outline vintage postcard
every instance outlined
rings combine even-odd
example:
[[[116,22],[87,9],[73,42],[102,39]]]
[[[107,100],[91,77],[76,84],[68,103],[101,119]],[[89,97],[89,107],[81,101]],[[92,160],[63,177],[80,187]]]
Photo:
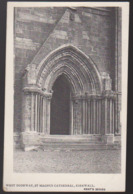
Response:
[[[129,11],[129,2],[16,2],[8,2],[7,9],[6,69],[5,108],[4,151],[4,166],[3,191],[60,191],[101,192],[111,191],[116,192],[125,191],[126,185],[126,155],[127,113],[128,47]]]

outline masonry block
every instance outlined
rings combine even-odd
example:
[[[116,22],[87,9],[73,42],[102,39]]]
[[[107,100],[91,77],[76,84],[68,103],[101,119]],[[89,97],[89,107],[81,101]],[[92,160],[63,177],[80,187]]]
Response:
[[[31,132],[22,132],[21,135],[21,146],[24,150],[25,151],[29,151],[33,149],[35,149],[39,147],[41,143],[39,136],[37,132],[29,131]]]
[[[113,144],[114,142],[114,134],[106,134],[108,135],[103,135],[102,138],[102,142],[104,142],[106,144]]]

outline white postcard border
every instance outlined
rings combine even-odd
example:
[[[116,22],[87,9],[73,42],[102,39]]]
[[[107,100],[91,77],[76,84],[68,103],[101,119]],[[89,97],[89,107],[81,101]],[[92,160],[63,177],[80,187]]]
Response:
[[[92,184],[96,187],[104,188],[108,191],[125,191],[125,184],[126,162],[126,147],[127,125],[127,94],[128,62],[128,40],[129,18],[129,2],[59,2],[61,3],[53,2],[17,2],[8,2],[7,11],[7,28],[6,51],[6,70],[5,103],[5,118],[4,141],[4,170],[3,189],[6,191],[80,191],[84,191],[82,187],[65,187],[61,187],[57,186],[53,187],[40,187],[36,184],[54,184],[52,185],[61,184],[88,184],[92,185]],[[104,6],[117,7],[117,6],[122,8],[122,111],[121,115],[122,131],[122,158],[121,156],[122,172],[119,174],[64,174],[40,173],[14,173],[13,170],[13,112],[14,104],[13,73],[14,61],[13,46],[14,44],[13,39],[13,35],[14,7],[40,7],[43,6],[58,6],[87,6],[91,7],[95,6],[100,7]],[[18,185],[20,184],[35,185],[30,187],[13,186],[7,187],[8,184],[13,184]]]

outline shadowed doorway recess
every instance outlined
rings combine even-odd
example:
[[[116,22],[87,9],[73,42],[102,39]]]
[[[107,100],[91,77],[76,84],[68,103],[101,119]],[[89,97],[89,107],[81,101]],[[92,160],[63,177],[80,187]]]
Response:
[[[24,94],[23,99],[23,117],[22,127],[23,131],[22,133],[24,138],[23,143],[25,147],[29,144],[30,138],[32,139],[46,137],[46,141],[52,141],[48,138],[55,138],[55,135],[66,138],[76,138],[80,137],[84,142],[84,138],[87,138],[87,142],[91,141],[96,142],[101,141],[102,143],[109,144],[114,143],[114,133],[116,130],[116,123],[117,119],[115,116],[117,98],[116,94],[112,89],[112,81],[108,73],[104,72],[100,73],[96,66],[89,56],[88,56],[76,47],[72,45],[64,45],[50,52],[47,57],[42,56],[42,61],[36,68],[36,63],[29,64],[24,77],[23,78],[23,90]],[[40,144],[44,140],[40,139]],[[33,134],[33,138],[31,138],[31,134]],[[40,55],[36,57],[40,58]]]
[[[55,135],[69,135],[70,133],[69,125],[70,121],[70,88],[69,83],[66,77],[62,73],[56,80],[52,88],[53,92],[53,95],[51,101],[51,115],[50,120],[51,118],[50,127],[50,134]]]

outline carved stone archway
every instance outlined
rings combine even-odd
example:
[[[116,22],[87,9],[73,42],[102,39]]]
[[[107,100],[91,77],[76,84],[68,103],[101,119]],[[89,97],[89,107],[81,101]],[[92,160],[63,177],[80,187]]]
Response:
[[[55,81],[60,75],[64,74],[70,82],[72,94],[71,97],[71,135],[99,135],[113,137],[110,135],[114,134],[115,126],[115,119],[114,115],[115,105],[115,96],[111,89],[111,80],[108,74],[104,73],[100,74],[96,66],[91,59],[87,56],[81,51],[71,45],[66,45],[59,48],[52,52],[44,59],[42,59],[41,63],[37,65],[35,64],[31,64],[27,67],[23,82],[24,83],[23,92],[23,113],[22,132],[36,132],[40,134],[46,135],[50,135],[50,103],[52,95],[52,87]]]

